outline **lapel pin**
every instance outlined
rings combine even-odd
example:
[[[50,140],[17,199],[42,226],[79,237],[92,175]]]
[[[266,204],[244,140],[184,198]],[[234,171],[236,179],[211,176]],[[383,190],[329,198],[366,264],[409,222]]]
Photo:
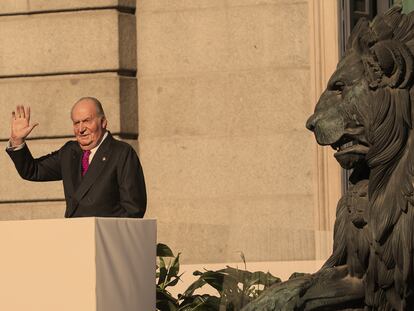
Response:
[[[103,156],[102,161],[106,161],[106,157],[104,157]]]

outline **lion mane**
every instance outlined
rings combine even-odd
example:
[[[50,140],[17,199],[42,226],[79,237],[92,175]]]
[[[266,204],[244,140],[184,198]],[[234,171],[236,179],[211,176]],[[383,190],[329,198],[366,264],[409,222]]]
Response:
[[[364,125],[366,138],[369,143],[369,150],[365,156],[364,163],[355,166],[353,175],[368,176],[368,194],[365,215],[366,227],[363,235],[368,242],[362,246],[370,250],[361,250],[356,253],[364,253],[366,258],[359,257],[359,263],[366,268],[364,277],[365,287],[365,305],[373,310],[414,310],[414,143],[412,123],[414,90],[413,86],[414,46],[414,14],[401,14],[401,7],[394,7],[371,23],[361,20],[354,29],[349,39],[346,54],[355,53],[361,57],[364,69],[364,78],[369,83],[368,104],[360,108],[357,96],[354,106],[358,115]],[[362,179],[351,176],[351,180],[356,188]],[[352,249],[352,236],[345,243],[348,249]],[[341,236],[352,234],[359,237],[362,233],[353,233],[349,231]],[[348,265],[352,255],[348,252]],[[366,170],[365,174],[357,170]],[[339,260],[337,264],[345,264]]]

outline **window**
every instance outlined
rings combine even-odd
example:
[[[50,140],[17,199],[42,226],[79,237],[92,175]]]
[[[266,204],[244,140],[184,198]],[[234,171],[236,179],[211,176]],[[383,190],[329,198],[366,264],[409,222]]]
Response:
[[[388,10],[393,4],[402,1],[394,0],[340,0],[340,14],[341,48],[340,46],[341,55],[343,55],[345,48],[346,41],[350,34],[353,27],[355,26],[359,19],[363,17],[371,21],[377,14],[380,14]]]
[[[339,0],[340,20],[340,52],[342,57],[344,54],[347,40],[353,27],[355,26],[359,19],[363,17],[371,21],[377,14],[380,14],[386,11],[395,3],[402,2],[397,0]],[[346,192],[348,188],[348,180],[352,171],[346,170],[342,170],[342,193]]]

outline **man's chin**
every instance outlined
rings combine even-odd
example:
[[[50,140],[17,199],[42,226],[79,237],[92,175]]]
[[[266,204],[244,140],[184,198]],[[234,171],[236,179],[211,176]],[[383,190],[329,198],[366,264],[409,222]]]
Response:
[[[85,141],[81,140],[78,139],[77,141],[82,150],[89,150],[93,149],[94,145],[93,147],[93,142],[89,141]]]

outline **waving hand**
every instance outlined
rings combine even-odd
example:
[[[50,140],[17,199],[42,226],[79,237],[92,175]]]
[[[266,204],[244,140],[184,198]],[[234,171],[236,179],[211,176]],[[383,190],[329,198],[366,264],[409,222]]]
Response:
[[[30,124],[30,107],[16,106],[16,110],[12,112],[11,125],[11,135],[10,140],[12,147],[17,146],[23,143],[28,135],[30,134],[34,127],[38,126],[38,123]]]

